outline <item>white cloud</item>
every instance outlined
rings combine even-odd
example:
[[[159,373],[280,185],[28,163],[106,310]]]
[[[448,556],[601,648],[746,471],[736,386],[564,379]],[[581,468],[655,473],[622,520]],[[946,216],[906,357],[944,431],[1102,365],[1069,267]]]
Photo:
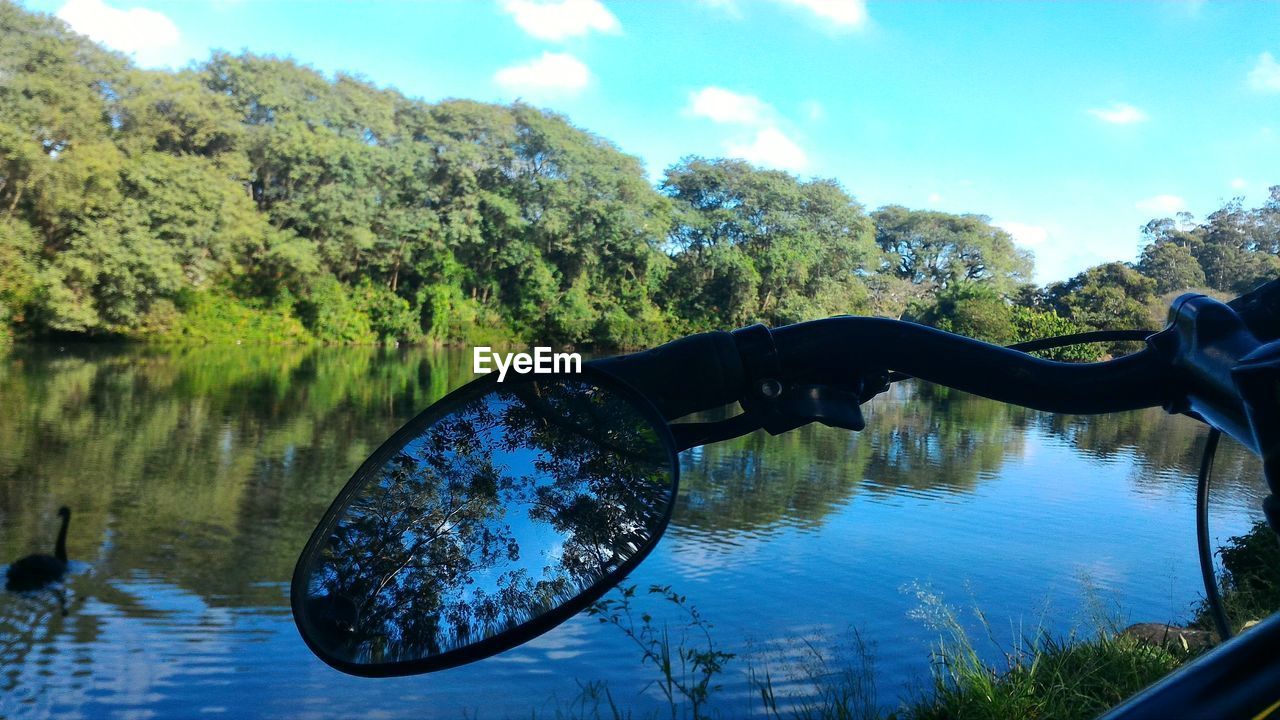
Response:
[[[1162,194],[1140,200],[1135,205],[1136,209],[1144,211],[1171,215],[1186,210],[1186,201],[1181,197],[1174,195]]]
[[[615,34],[621,32],[621,25],[617,18],[597,0],[553,0],[549,1],[525,0],[504,0],[502,6],[505,11],[512,15],[517,25],[530,35],[541,40],[561,41],[567,38],[584,35],[592,31]]]
[[[1012,221],[994,223],[996,226],[1006,231],[1018,243],[1024,246],[1035,247],[1044,245],[1048,239],[1049,231],[1044,227]]]
[[[1247,181],[1242,178],[1234,178],[1230,183],[1230,185],[1233,189],[1240,190],[1246,189],[1248,185]]]
[[[866,24],[868,17],[864,0],[773,0],[778,3],[802,8],[814,14],[820,19],[833,24],[839,29],[853,29],[862,27]]]
[[[533,92],[576,92],[587,86],[591,78],[590,72],[586,65],[570,54],[544,52],[539,58],[501,69],[495,73],[494,80],[497,84],[510,90]]]
[[[941,193],[936,192],[931,192],[927,197],[927,201],[931,204],[935,204],[939,203],[942,199]]]
[[[1113,124],[1131,124],[1146,121],[1148,117],[1145,112],[1131,105],[1124,103],[1114,103],[1110,108],[1089,109],[1089,113],[1105,122]]]
[[[779,127],[780,118],[773,106],[754,96],[734,92],[723,88],[709,86],[691,93],[685,111],[689,115],[708,119],[718,124],[738,126],[738,137],[725,144],[727,155],[744,159],[754,164],[779,169],[797,171],[807,167],[810,161],[804,150]]]
[[[818,100],[806,100],[802,105],[802,109],[808,119],[815,122],[824,119],[826,114],[825,108]]]
[[[1251,88],[1258,92],[1273,93],[1280,92],[1280,65],[1270,52],[1262,52],[1258,58],[1257,62],[1248,75],[1248,82]]]
[[[694,116],[703,117],[718,123],[753,125],[764,123],[773,113],[772,107],[755,96],[736,93],[719,87],[709,86],[690,94],[686,111]]]
[[[109,47],[127,53],[145,52],[177,46],[181,37],[177,27],[165,14],[143,8],[121,9],[110,6],[99,0],[68,0],[57,12],[57,17],[67,22],[73,30]]]
[[[754,164],[786,170],[799,171],[808,166],[808,157],[802,148],[776,127],[765,127],[756,132],[752,141],[746,144],[729,144],[728,149],[730,155],[744,159]]]

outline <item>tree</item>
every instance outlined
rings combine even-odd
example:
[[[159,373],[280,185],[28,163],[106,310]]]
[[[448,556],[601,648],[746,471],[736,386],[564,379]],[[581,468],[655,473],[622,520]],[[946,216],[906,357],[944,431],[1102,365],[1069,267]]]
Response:
[[[1123,263],[1113,262],[1091,268],[1062,283],[1055,283],[1048,288],[1049,299],[1058,313],[1076,323],[1095,329],[1141,329],[1149,325],[1147,308],[1156,298],[1156,282]]]
[[[920,315],[919,320],[940,329],[997,344],[1005,344],[1011,341],[1015,334],[1012,306],[992,287],[981,283],[969,281],[951,284],[938,293],[935,301]]]
[[[146,150],[175,155],[196,155],[212,158],[223,158],[233,163],[243,160],[236,152],[245,134],[232,95],[214,92],[205,82],[205,75],[195,70],[186,70],[172,74],[133,70],[129,75],[125,93],[121,100],[120,132],[125,143]],[[248,168],[236,167],[242,172]]]
[[[758,169],[741,160],[710,160],[691,156],[666,171],[661,187],[678,205],[668,238],[675,262],[666,293],[682,316],[701,326],[742,323],[755,318],[779,325],[867,307],[869,297],[863,279],[878,262],[870,224],[861,206],[833,180],[802,181],[785,172]]]
[[[1147,242],[1138,269],[1156,280],[1161,293],[1196,287],[1206,287],[1232,294],[1243,293],[1280,273],[1280,221],[1280,193],[1274,193],[1262,208],[1245,209],[1241,198],[1234,198],[1198,224],[1190,214],[1180,213],[1177,219],[1167,218],[1153,220],[1144,227],[1143,235]]]
[[[985,282],[1001,293],[1008,293],[1031,276],[1033,264],[1031,253],[1017,248],[1008,233],[990,224],[990,219],[980,215],[955,215],[936,211],[914,210],[891,204],[872,213],[877,243],[887,256],[886,271],[930,290],[942,289],[959,282]]]
[[[762,321],[777,325],[842,313],[909,314],[990,339],[1006,337],[1011,302],[1089,325],[1133,323],[1147,290],[1115,268],[1044,291],[1026,289],[1033,259],[987,218],[886,206],[871,215],[833,179],[805,179],[731,160],[690,157],[667,169],[657,189],[638,160],[559,115],[518,103],[506,106],[459,100],[427,104],[347,73],[325,74],[287,58],[216,52],[205,62],[177,72],[144,70],[70,31],[63,22],[0,1],[0,330],[141,336],[171,332],[213,338],[256,314],[278,319],[270,336],[359,343],[383,339],[484,343],[524,341],[623,347],[650,346],[681,333]],[[1234,199],[1199,223],[1187,214],[1150,221],[1143,230],[1147,246],[1136,269],[1162,293],[1200,285],[1236,294],[1280,273],[1280,187],[1262,207],[1250,209]]]
[[[1187,247],[1173,242],[1157,242],[1146,246],[1143,250],[1141,259],[1137,267],[1140,272],[1155,281],[1155,291],[1161,294],[1169,292],[1206,286],[1206,275],[1199,262]]]
[[[36,271],[37,255],[40,245],[36,230],[21,219],[0,215],[0,344],[4,343],[8,335],[8,326],[22,324],[26,321],[25,313],[39,285]]]

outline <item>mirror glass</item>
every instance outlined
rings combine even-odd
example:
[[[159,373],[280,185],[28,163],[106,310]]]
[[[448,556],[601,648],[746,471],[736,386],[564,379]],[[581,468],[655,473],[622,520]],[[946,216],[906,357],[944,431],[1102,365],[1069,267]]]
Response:
[[[567,378],[472,385],[427,411],[428,424],[396,446],[378,451],[377,462],[358,471],[305,551],[295,581],[295,616],[303,634],[324,660],[358,666],[415,662],[484,643],[484,652],[457,653],[447,666],[483,657],[544,631],[513,631],[510,644],[492,640],[594,590],[603,592],[628,560],[647,551],[666,526],[675,492],[675,462],[666,431],[626,393],[579,375]]]

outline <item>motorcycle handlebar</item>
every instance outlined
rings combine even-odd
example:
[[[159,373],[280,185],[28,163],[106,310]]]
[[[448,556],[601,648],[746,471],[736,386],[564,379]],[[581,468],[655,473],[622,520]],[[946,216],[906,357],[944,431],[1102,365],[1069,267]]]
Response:
[[[1149,350],[1107,362],[1083,364],[1056,362],[910,322],[881,318],[842,316],[776,328],[771,331],[782,381],[817,382],[834,378],[854,379],[866,375],[893,370],[996,400],[1052,412],[1094,414],[1156,406],[1166,402],[1169,368]],[[623,380],[650,398],[668,420],[736,402],[744,396],[748,379],[744,360],[732,332],[710,332],[683,338],[643,352],[592,361],[593,365]]]
[[[1107,362],[1081,364],[1057,362],[914,323],[882,318],[842,316],[765,330],[761,325],[738,331],[704,333],[683,338],[644,352],[594,361],[595,366],[623,380],[648,397],[667,420],[758,396],[751,387],[767,379],[800,387],[833,386],[853,389],[853,398],[863,403],[877,388],[862,388],[865,379],[881,387],[886,372],[895,371],[992,399],[1044,411],[1075,414],[1096,414],[1160,406],[1201,419],[1229,434],[1259,454],[1280,453],[1280,401],[1261,391],[1251,403],[1242,397],[1239,382],[1266,387],[1280,371],[1280,359],[1267,359],[1257,380],[1259,359],[1236,367],[1254,350],[1264,347],[1280,358],[1280,343],[1270,348],[1280,335],[1280,282],[1278,278],[1226,304],[1196,294],[1183,295],[1172,304],[1169,327],[1147,339],[1147,349]],[[1254,428],[1261,413],[1277,419]],[[1234,376],[1241,369],[1248,370],[1242,381]]]

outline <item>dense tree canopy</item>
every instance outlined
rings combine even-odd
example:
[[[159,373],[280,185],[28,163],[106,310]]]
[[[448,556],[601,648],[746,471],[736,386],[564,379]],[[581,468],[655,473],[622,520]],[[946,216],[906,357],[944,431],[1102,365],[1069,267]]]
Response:
[[[1280,273],[1280,187],[1260,209],[1233,201],[1198,223],[1189,215],[1154,220],[1142,230],[1146,246],[1137,264],[1105,264],[1043,290],[1029,285],[1033,258],[985,216],[887,206],[870,213],[837,181],[756,168],[741,160],[689,157],[667,169],[655,188],[640,161],[555,114],[518,103],[504,107],[459,99],[429,104],[342,72],[329,78],[289,59],[220,52],[180,72],[147,71],[69,31],[62,22],[0,0],[0,339],[56,333],[198,340],[516,342],[633,347],[652,345],[681,333],[761,322],[778,325],[845,312],[908,318],[999,342],[1086,328],[1146,326],[1168,294],[1194,288],[1233,295]]]
[[[173,331],[209,293],[230,296],[244,306],[300,318],[312,335],[324,340],[533,338],[562,343],[644,343],[669,332],[655,297],[670,259],[662,250],[671,217],[671,202],[648,183],[639,161],[554,115],[521,105],[505,107],[462,101],[427,104],[340,73],[331,80],[288,59],[218,53],[197,67],[177,73],[147,72],[67,31],[60,21],[0,4],[0,155],[0,223],[4,224],[0,296],[7,322],[20,330],[142,335]]]
[[[1190,215],[1153,220],[1142,231],[1147,244],[1138,268],[1157,281],[1160,292],[1206,287],[1234,294],[1246,292],[1257,284],[1280,274],[1280,186],[1271,188],[1269,200],[1260,208],[1246,210],[1239,199],[1232,200],[1198,224]]]
[[[801,181],[784,172],[757,169],[742,161],[689,158],[668,170],[661,187],[678,206],[668,235],[675,261],[666,290],[678,314],[696,325],[742,324],[755,319],[777,324],[866,309],[868,291],[863,277],[878,264],[871,223],[860,205],[832,180]]]
[[[1027,251],[1018,249],[1007,232],[991,225],[989,218],[979,215],[955,215],[933,211],[915,211],[892,204],[873,213],[876,229],[876,241],[888,256],[887,269],[897,276],[930,289],[941,289],[963,282],[986,282],[998,291],[1007,292],[1020,283],[1029,282],[1032,269],[1032,257]]]

